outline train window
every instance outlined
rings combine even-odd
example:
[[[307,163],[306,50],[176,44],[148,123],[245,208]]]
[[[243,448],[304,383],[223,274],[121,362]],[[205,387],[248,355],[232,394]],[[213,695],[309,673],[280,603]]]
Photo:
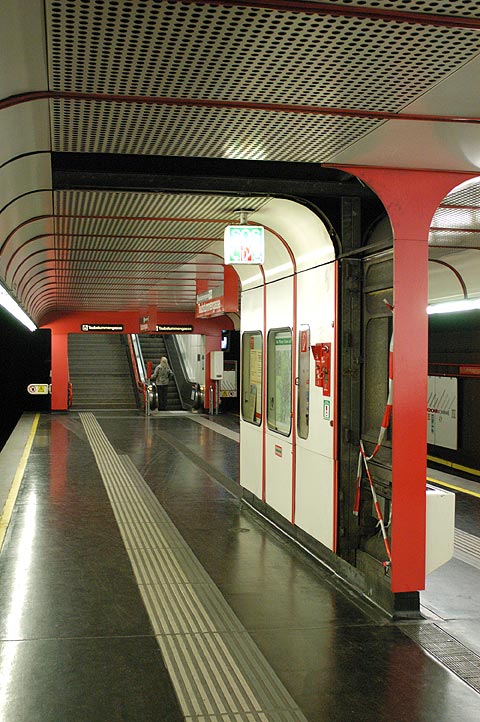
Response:
[[[297,410],[297,428],[298,436],[303,439],[307,439],[309,431],[309,407],[310,353],[310,327],[306,325],[300,328],[298,335],[298,387]]]
[[[263,365],[263,337],[260,331],[244,332],[242,338],[242,418],[246,421],[261,426],[262,420]]]
[[[288,437],[291,431],[292,401],[291,385],[292,381],[292,333],[290,328],[282,328],[269,330],[267,345],[267,422],[269,428]]]

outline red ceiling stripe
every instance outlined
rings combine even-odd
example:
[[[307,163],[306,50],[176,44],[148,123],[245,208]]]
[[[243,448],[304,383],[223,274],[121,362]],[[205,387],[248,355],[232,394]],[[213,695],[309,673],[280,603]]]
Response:
[[[360,109],[288,104],[197,98],[155,97],[151,96],[121,95],[105,93],[85,93],[70,91],[34,91],[27,93],[8,97],[0,102],[0,110],[39,99],[115,102],[130,104],[155,105],[187,107],[203,107],[213,109],[232,109],[273,112],[291,114],[348,117],[385,121],[389,120],[412,121],[442,123],[480,124],[480,117],[421,114]],[[223,220],[210,220],[210,222],[232,222]],[[173,220],[191,220],[189,219],[169,219]]]
[[[266,9],[274,11],[299,13],[313,15],[340,17],[353,17],[426,26],[457,27],[475,29],[480,28],[480,20],[476,18],[435,13],[424,13],[360,6],[356,6],[318,2],[313,2],[294,0],[181,0],[186,4],[240,7]]]

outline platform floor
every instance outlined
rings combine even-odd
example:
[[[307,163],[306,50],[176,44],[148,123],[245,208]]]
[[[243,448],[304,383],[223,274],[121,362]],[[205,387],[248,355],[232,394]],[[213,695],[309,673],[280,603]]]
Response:
[[[11,471],[15,453],[0,459],[1,476],[20,486],[0,556],[0,721],[4,722],[307,722],[479,722],[480,694],[458,675],[480,680],[478,568],[456,557],[449,577],[447,566],[432,575],[422,600],[425,620],[394,623],[244,505],[238,497],[238,446],[235,424],[219,418],[212,421],[192,414],[158,413],[147,418],[138,412],[102,412],[41,415],[34,435],[24,433],[35,417],[23,417],[23,442],[13,445],[20,451],[31,446]],[[441,644],[450,655],[461,649],[458,674],[436,658]]]

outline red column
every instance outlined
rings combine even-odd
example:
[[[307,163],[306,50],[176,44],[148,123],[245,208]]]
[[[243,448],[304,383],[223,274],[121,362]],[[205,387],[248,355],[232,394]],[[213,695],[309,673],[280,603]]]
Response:
[[[438,206],[450,190],[475,175],[462,173],[354,167],[341,167],[359,177],[371,187],[382,201],[389,215],[394,234],[394,313],[392,464],[392,493],[393,499],[391,592],[410,592],[425,589],[426,489],[426,446],[428,347],[428,319],[426,311],[428,300],[428,236],[432,218]]]
[[[394,239],[394,307],[393,394],[392,461],[392,592],[422,590],[425,584],[426,449],[427,417],[428,333],[428,319],[426,311],[428,303],[428,228],[424,240]]]
[[[52,329],[51,342],[51,363],[52,377],[51,381],[52,385],[51,406],[52,411],[64,411],[68,410],[68,382],[69,378],[68,355],[68,334],[57,333]]]

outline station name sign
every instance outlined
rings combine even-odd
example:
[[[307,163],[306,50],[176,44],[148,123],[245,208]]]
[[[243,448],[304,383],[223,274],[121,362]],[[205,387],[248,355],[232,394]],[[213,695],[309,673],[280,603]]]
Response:
[[[81,324],[81,332],[123,332],[124,326],[120,324]]]
[[[189,333],[193,332],[193,325],[163,325],[157,324],[156,329],[157,332],[166,333]]]
[[[196,300],[196,310],[195,314],[196,318],[211,318],[217,316],[223,315],[225,311],[224,296],[224,286],[219,286],[219,287],[205,291],[197,295]]]
[[[224,264],[262,264],[264,261],[264,230],[263,226],[244,225],[232,225],[226,227],[224,233]]]

